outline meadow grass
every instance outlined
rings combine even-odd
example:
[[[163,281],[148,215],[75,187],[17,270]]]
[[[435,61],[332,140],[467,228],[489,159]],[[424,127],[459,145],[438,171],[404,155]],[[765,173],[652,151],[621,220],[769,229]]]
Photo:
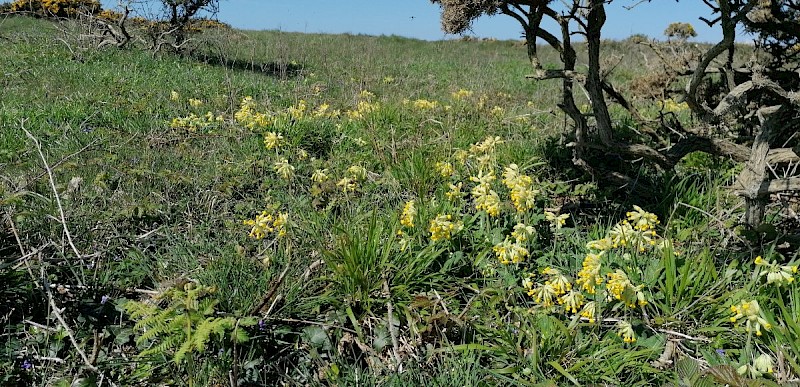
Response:
[[[0,382],[11,385],[51,385],[112,380],[119,385],[179,384],[304,385],[636,385],[712,383],[788,382],[798,375],[798,287],[792,280],[769,284],[757,272],[794,274],[796,257],[769,244],[747,242],[733,230],[738,201],[722,188],[734,174],[728,163],[695,154],[670,174],[641,173],[659,188],[646,198],[593,183],[571,165],[557,83],[525,81],[529,68],[522,47],[514,41],[422,41],[392,36],[317,35],[276,32],[212,31],[201,36],[195,55],[180,57],[137,50],[95,50],[65,38],[47,21],[16,17],[0,21],[0,37],[4,38],[0,104],[0,200],[4,213],[0,269],[3,294],[14,300],[0,308],[4,328]],[[247,342],[233,340],[238,326],[217,328],[207,345],[190,348],[187,360],[172,361],[179,343],[169,344],[170,336],[148,337],[125,311],[126,301],[158,306],[181,305],[166,289],[184,289],[187,283],[210,287],[187,311],[185,338],[208,317],[233,317],[250,334]],[[643,71],[641,48],[617,42],[606,48],[621,60],[613,76],[630,81]],[[69,249],[44,165],[25,129],[42,144],[79,258]],[[43,286],[52,286],[68,326],[97,371],[89,370],[51,312]],[[604,254],[596,285],[578,285],[589,253]],[[481,176],[501,200],[495,217],[490,203],[476,210]],[[731,323],[731,308],[757,299],[762,310]],[[198,124],[176,124],[174,119],[207,114],[215,119]],[[400,220],[407,202],[414,201],[413,227]],[[513,193],[537,190],[521,211]],[[604,243],[606,237],[615,247],[587,247],[588,242]],[[458,182],[463,185],[461,199],[449,194]],[[432,241],[434,226],[451,231]],[[162,348],[154,356],[136,357],[147,349]],[[775,369],[767,373],[762,356],[768,356]],[[563,279],[573,291],[552,286]],[[506,175],[510,164],[519,165],[513,177]],[[514,226],[529,225],[526,238]],[[731,367],[745,370],[723,379]],[[547,50],[543,62],[557,62]],[[627,282],[608,274],[625,273]],[[165,313],[163,325],[176,321]],[[599,309],[585,311],[589,300]]]

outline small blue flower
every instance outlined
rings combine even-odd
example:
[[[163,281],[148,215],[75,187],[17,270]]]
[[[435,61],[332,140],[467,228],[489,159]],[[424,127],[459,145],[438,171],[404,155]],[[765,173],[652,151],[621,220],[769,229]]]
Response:
[[[719,356],[724,357],[725,357],[725,350],[723,349],[716,349],[716,352]]]
[[[263,320],[259,320],[258,325],[259,330],[261,330],[262,331],[266,329],[266,324],[264,320],[262,319]]]
[[[104,304],[109,301],[110,297],[107,295],[103,295],[100,302],[102,304]]]
[[[33,366],[32,362],[31,364],[27,359],[25,360],[24,360],[21,366],[22,369],[25,370],[30,370]]]

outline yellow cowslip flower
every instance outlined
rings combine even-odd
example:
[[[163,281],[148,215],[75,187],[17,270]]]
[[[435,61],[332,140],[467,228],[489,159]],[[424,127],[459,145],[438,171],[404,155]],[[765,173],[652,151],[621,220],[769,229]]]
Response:
[[[551,269],[550,279],[546,283],[552,286],[556,294],[560,296],[564,294],[572,289],[572,285],[568,278],[559,271],[555,269]]]
[[[631,222],[633,226],[633,228],[639,231],[645,231],[650,230],[659,223],[658,217],[654,214],[643,210],[640,206],[634,205],[634,211],[626,212],[627,220]]]
[[[395,78],[390,76],[387,76],[383,78],[383,84],[391,84],[395,82]]]
[[[490,114],[493,116],[497,117],[501,117],[504,115],[505,111],[505,109],[499,106],[495,106],[490,110]]]
[[[611,239],[606,237],[598,240],[591,241],[586,244],[586,248],[592,250],[597,250],[603,252],[612,249],[612,243]]]
[[[526,242],[530,236],[535,234],[535,229],[531,226],[526,225],[523,223],[519,223],[514,226],[511,236],[515,238],[516,242],[520,244]]]
[[[489,136],[481,142],[476,143],[470,146],[470,153],[476,155],[480,154],[493,153],[495,150],[497,145],[504,143],[500,136]]]
[[[329,179],[328,170],[327,168],[323,169],[316,169],[312,175],[311,180],[317,183],[322,183],[328,180]]]
[[[188,102],[191,107],[198,107],[202,105],[203,105],[203,101],[198,99],[191,98],[187,100],[189,101]]]
[[[601,259],[604,253],[603,251],[598,254],[588,253],[582,264],[582,269],[577,274],[576,284],[578,285],[589,294],[595,294],[597,286],[603,283],[603,277],[600,275]]]
[[[774,369],[774,362],[771,356],[763,353],[754,360],[753,367],[759,372],[763,374],[773,373]]]
[[[463,185],[462,181],[457,184],[449,184],[449,191],[445,194],[448,199],[452,202],[454,202],[463,198],[463,193],[461,190]]]
[[[353,165],[347,169],[347,173],[355,180],[360,181],[366,179],[368,171],[362,166],[357,165]]]
[[[500,201],[499,196],[495,191],[488,188],[488,185],[481,184],[473,188],[471,192],[474,198],[475,206],[478,211],[485,211],[492,217],[498,217],[500,210]]]
[[[564,306],[566,312],[576,314],[583,304],[585,300],[585,298],[581,291],[572,290],[559,298],[559,303]]]
[[[615,272],[608,274],[608,280],[606,284],[606,288],[608,292],[610,300],[615,299],[620,301],[630,308],[633,308],[638,305],[640,306],[644,306],[648,303],[644,294],[642,291],[643,285],[634,286],[625,272],[618,268]]]
[[[635,239],[635,235],[636,233],[632,226],[627,222],[621,222],[614,226],[608,233],[608,237],[611,242],[611,246],[614,248],[623,247],[629,245],[631,241]]]
[[[326,103],[324,103],[319,106],[313,111],[312,115],[317,118],[323,117],[327,117],[328,115],[328,111],[330,107],[330,105]]]
[[[475,158],[481,171],[484,170],[490,170],[494,169],[495,165],[495,159],[494,154],[487,154],[489,153],[478,156]]]
[[[519,167],[517,164],[513,163],[505,167],[502,174],[502,181],[509,189],[513,189],[514,185],[516,185],[517,180],[520,176]]]
[[[307,160],[309,156],[308,152],[301,148],[296,150],[296,158],[301,161]]]
[[[453,158],[459,162],[462,166],[465,165],[470,156],[469,152],[465,150],[461,149],[457,149],[453,154]]]
[[[174,90],[170,92],[170,100],[174,101],[178,101],[180,98],[180,94]]]
[[[397,231],[396,235],[399,240],[398,245],[401,251],[403,251],[407,250],[410,245],[412,241],[410,237],[405,233],[401,230],[397,230]]]
[[[491,171],[485,174],[480,170],[478,176],[471,176],[469,180],[478,184],[478,186],[485,186],[488,188],[490,187],[492,182],[496,179],[494,173]]]
[[[443,177],[447,178],[452,176],[455,172],[455,170],[452,164],[448,162],[436,162],[435,167],[436,171]]]
[[[292,165],[289,164],[288,160],[284,158],[275,163],[273,168],[280,177],[285,180],[289,180],[294,177],[294,173],[295,169]]]
[[[535,302],[547,308],[553,306],[555,302],[553,301],[557,299],[557,295],[553,287],[549,284],[545,284],[535,288],[531,288],[528,292],[529,296],[533,297]]]
[[[444,215],[440,214],[430,221],[429,227],[429,231],[431,234],[431,240],[435,242],[441,240],[449,240],[453,233],[460,231],[463,227],[463,223],[459,221],[451,222],[452,216],[448,214]]]
[[[365,99],[370,99],[376,96],[375,95],[375,94],[365,89],[365,90],[360,91],[359,96],[360,98]]]
[[[552,227],[556,230],[560,230],[566,223],[566,220],[571,216],[568,214],[555,215],[553,212],[545,211],[545,219],[550,222]]]
[[[425,99],[418,99],[412,102],[415,109],[422,110],[428,110],[436,108],[438,106],[438,102],[434,101],[430,101]]]
[[[745,330],[748,332],[755,332],[757,336],[762,336],[761,327],[763,327],[767,330],[771,330],[771,324],[767,322],[756,299],[748,302],[744,301],[737,305],[732,305],[731,310],[734,315],[730,319],[731,323],[735,323],[740,319],[744,318],[745,322]]]
[[[307,109],[307,102],[304,100],[299,100],[297,106],[291,106],[287,108],[287,112],[291,118],[295,120],[299,120],[303,118]]]
[[[514,206],[518,213],[523,213],[535,206],[536,195],[540,192],[525,185],[519,185],[510,191],[510,197]]]
[[[281,133],[273,132],[267,132],[264,137],[264,142],[266,149],[270,150],[279,148],[282,145],[284,138]]]
[[[596,319],[596,301],[588,301],[584,306],[580,313],[581,317],[588,319],[589,323],[591,324],[595,323]]]
[[[363,139],[360,137],[355,137],[357,138],[353,138],[353,143],[356,145],[360,147],[363,147],[367,145],[367,142]]]
[[[336,183],[337,187],[340,187],[344,193],[350,192],[354,192],[357,187],[357,182],[355,181],[350,177],[346,176],[342,178]]]
[[[288,213],[279,213],[274,215],[264,210],[261,214],[257,215],[255,219],[250,219],[243,221],[244,224],[252,227],[249,236],[255,239],[262,239],[271,233],[275,233],[279,237],[286,235],[286,226],[288,223]]]
[[[415,206],[415,200],[410,200],[405,203],[400,219],[401,225],[411,228],[415,227],[414,226],[414,220],[417,214],[417,210]]]
[[[634,343],[636,340],[635,333],[630,323],[625,321],[620,320],[617,324],[618,336],[622,337],[625,343]]]
[[[530,252],[524,247],[517,243],[512,243],[510,239],[507,236],[504,241],[494,246],[493,251],[497,257],[500,263],[505,265],[513,263],[515,264],[523,262]]]
[[[468,98],[472,96],[474,92],[462,88],[455,92],[451,93],[452,98],[455,100],[460,100]]]
[[[759,274],[762,276],[766,276],[767,280],[767,284],[774,284],[777,286],[787,285],[794,282],[794,274],[796,274],[798,269],[797,265],[778,265],[776,260],[771,261],[765,260],[759,255],[755,260],[755,265],[763,267]]]

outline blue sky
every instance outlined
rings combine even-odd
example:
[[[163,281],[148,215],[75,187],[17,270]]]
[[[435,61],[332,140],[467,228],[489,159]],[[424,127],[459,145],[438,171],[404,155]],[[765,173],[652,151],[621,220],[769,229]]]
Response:
[[[444,34],[440,27],[438,6],[432,4],[427,0],[221,0],[219,19],[237,28],[257,30],[278,30],[290,32],[329,33],[346,33],[376,35],[397,35],[428,40],[448,39],[455,36]],[[636,33],[643,33],[651,37],[663,38],[662,33],[669,23],[677,21],[692,23],[698,33],[697,41],[718,41],[721,37],[721,31],[709,28],[703,22],[698,20],[698,16],[710,16],[708,8],[699,0],[656,0],[638,5],[631,10],[624,9],[640,0],[615,0],[608,8],[608,19],[604,33],[606,38],[621,39]],[[470,35],[503,39],[520,39],[521,31],[516,21],[505,15],[480,18],[474,25]],[[117,1],[105,0],[104,5],[111,6]]]

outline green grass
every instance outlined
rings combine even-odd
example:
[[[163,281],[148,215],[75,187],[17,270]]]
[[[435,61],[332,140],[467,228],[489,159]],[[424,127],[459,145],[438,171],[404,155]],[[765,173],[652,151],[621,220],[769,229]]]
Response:
[[[244,385],[597,385],[658,385],[677,381],[679,374],[672,366],[655,367],[670,339],[682,339],[674,358],[695,358],[704,366],[743,366],[763,352],[783,361],[781,372],[767,378],[787,381],[798,374],[797,284],[767,285],[752,262],[756,255],[794,266],[794,255],[766,243],[748,243],[732,229],[740,210],[726,190],[734,165],[700,156],[688,159],[672,174],[641,171],[660,190],[647,198],[596,185],[571,166],[563,115],[557,110],[558,83],[525,81],[530,66],[517,42],[419,41],[407,38],[233,31],[206,32],[194,59],[130,49],[97,51],[68,38],[62,43],[49,22],[14,16],[0,21],[5,55],[0,56],[0,203],[4,214],[0,238],[0,295],[15,302],[0,307],[1,334],[0,385],[44,385],[110,379],[118,385],[145,385],[192,380],[199,385],[226,385],[232,376]],[[190,365],[136,355],[147,349],[122,306],[128,299],[154,303],[165,290],[190,282],[214,287],[215,317],[257,317],[248,342],[234,344],[220,331]],[[605,237],[635,204],[659,215],[658,242],[669,239],[675,248],[610,249],[603,258],[604,281],[593,298],[601,307],[595,324],[528,296],[528,288],[540,289],[555,277],[542,271],[548,267],[560,270],[573,284],[588,251],[587,242]],[[516,215],[500,174],[513,162],[539,192],[530,210]],[[501,210],[497,219],[474,209],[469,177],[494,169]],[[640,285],[648,304],[629,308],[603,295],[609,272],[625,270],[633,285]],[[773,328],[759,337],[730,322],[730,306],[756,299]],[[535,230],[524,243],[529,255],[519,264],[501,265],[494,251],[521,221]],[[286,236],[252,239],[244,222],[263,212],[287,214]],[[47,306],[41,272],[57,290],[55,300],[81,348],[99,371],[88,370]],[[637,77],[643,67],[639,48],[615,42],[606,49],[625,58],[612,76],[623,82]],[[80,259],[67,246],[55,199],[36,149],[23,128],[41,141]],[[233,119],[245,96],[252,96],[256,111],[272,115],[275,123],[261,131],[251,131]],[[454,155],[489,136],[503,138],[483,168],[474,156],[462,166]],[[173,118],[208,112],[225,117],[221,124],[195,131],[170,126]],[[428,223],[442,213],[464,227],[448,240],[431,242]],[[413,229],[400,225],[399,215],[407,200],[416,200],[418,212]],[[286,138],[280,150],[265,149],[263,131],[278,131]],[[295,167],[293,179],[281,179],[272,167],[284,157]],[[571,214],[563,229],[550,227],[545,210]],[[358,119],[345,117],[361,100],[379,107]],[[310,112],[325,103],[343,112],[341,117],[314,117]],[[626,344],[618,334],[618,320],[629,322],[637,340]],[[449,184],[463,183],[464,200],[448,201]],[[302,117],[289,120],[287,110],[304,100],[309,108]],[[453,177],[441,177],[434,163],[449,161],[456,167]],[[336,181],[351,175],[358,182],[355,191],[344,192]],[[313,171],[325,168],[332,180],[312,183]],[[417,98],[439,102],[429,111],[413,106]],[[474,95],[459,101],[450,94],[462,88]],[[367,176],[354,177],[350,166],[365,167]],[[543,61],[556,62],[553,52],[544,50]],[[188,98],[202,99],[202,107],[190,107]]]

